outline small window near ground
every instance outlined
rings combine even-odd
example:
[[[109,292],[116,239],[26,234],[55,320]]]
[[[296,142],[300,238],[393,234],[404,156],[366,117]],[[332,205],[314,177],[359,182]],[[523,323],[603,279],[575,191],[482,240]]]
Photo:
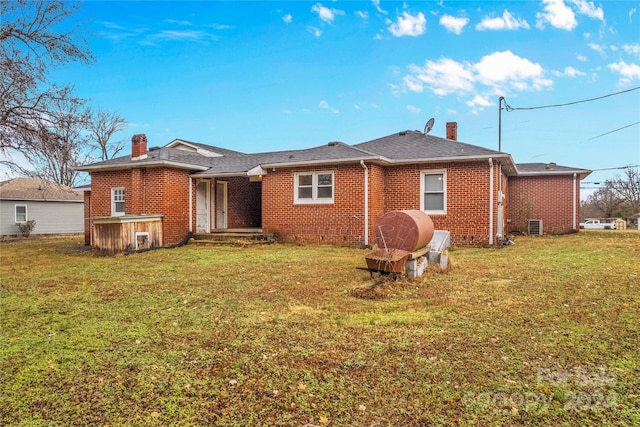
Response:
[[[150,247],[149,232],[136,232],[136,250],[145,249],[151,248]]]
[[[15,205],[15,221],[16,223],[20,223],[27,222],[27,206],[25,205]]]
[[[294,177],[294,203],[299,204],[330,204],[334,202],[334,172],[311,172],[309,173],[297,173]]]
[[[446,171],[423,171],[421,174],[421,210],[429,214],[446,214]]]
[[[112,216],[121,216],[125,214],[125,192],[124,188],[112,188]]]

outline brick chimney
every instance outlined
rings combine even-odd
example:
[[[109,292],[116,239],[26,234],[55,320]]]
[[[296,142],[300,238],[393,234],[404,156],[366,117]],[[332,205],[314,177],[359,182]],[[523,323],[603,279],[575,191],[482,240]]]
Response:
[[[147,158],[147,138],[145,134],[135,134],[132,138],[132,152],[131,156],[132,160],[139,160]]]
[[[457,141],[457,122],[447,122],[446,125],[446,137],[447,139]]]

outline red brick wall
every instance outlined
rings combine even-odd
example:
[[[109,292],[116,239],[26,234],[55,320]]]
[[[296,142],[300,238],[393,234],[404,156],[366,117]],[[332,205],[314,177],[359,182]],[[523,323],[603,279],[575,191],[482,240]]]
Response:
[[[364,194],[363,186],[364,170],[359,164],[322,168],[290,168],[271,171],[263,177],[262,188],[262,228],[267,232],[273,232],[281,241],[302,244],[314,244],[346,246],[357,246],[364,238],[363,221],[364,210],[363,206]],[[308,171],[325,171],[334,170],[334,204],[294,204],[294,173]]]
[[[87,246],[91,245],[91,219],[90,221],[91,214],[91,210],[90,206],[91,200],[91,191],[85,191],[83,197],[84,195],[84,239]]]
[[[163,245],[175,244],[184,238],[188,233],[189,193],[188,189],[189,177],[189,171],[166,168],[152,168],[118,171],[112,171],[92,172],[91,177],[91,217],[111,216],[111,188],[124,187],[125,191],[125,214],[135,215],[140,214],[163,214]]]
[[[576,210],[575,221],[578,225],[580,215],[579,190],[580,180],[576,178],[575,201],[573,196],[574,186],[574,178],[570,175],[553,176],[510,177],[509,188],[510,207],[509,214],[511,220],[508,231],[527,231],[527,219],[541,219],[543,223],[543,234],[562,234],[576,231],[573,227],[573,203],[575,202]]]
[[[424,170],[446,170],[447,196],[447,203],[446,214],[442,215],[430,214],[436,229],[449,230],[451,234],[451,243],[455,246],[482,246],[489,243],[489,163],[481,162],[419,164],[388,168],[386,172],[385,187],[386,198],[385,203],[385,211],[408,209],[420,209],[421,204],[420,183],[420,172]],[[498,168],[494,166],[494,234],[497,226],[497,190]]]
[[[368,165],[369,169],[369,244],[373,244],[375,237],[375,227],[379,219],[386,213],[385,208],[385,169],[378,165]]]
[[[347,246],[357,246],[363,242],[364,213],[363,200],[364,195],[363,168],[358,164],[335,167],[306,169],[302,168],[271,171],[263,178],[262,217],[263,229],[277,234],[281,241],[309,244],[327,244]],[[436,228],[451,231],[452,244],[458,246],[482,246],[488,244],[489,224],[489,163],[483,162],[419,164],[385,168],[377,165],[369,165],[369,243],[372,243],[376,223],[383,214],[392,210],[409,209],[420,209],[420,172],[424,170],[447,169],[447,215],[431,215]],[[333,170],[335,174],[335,203],[331,205],[293,205],[293,177],[295,172]],[[497,165],[494,169],[494,219],[493,232],[497,234],[497,208],[498,170]]]
[[[225,179],[228,183],[227,218],[228,228],[255,227],[260,227],[262,222],[261,209],[262,183],[258,182],[250,182],[248,177],[234,177]]]

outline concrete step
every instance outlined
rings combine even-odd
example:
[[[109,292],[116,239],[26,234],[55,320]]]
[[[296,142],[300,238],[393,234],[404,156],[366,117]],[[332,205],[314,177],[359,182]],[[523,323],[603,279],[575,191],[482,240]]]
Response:
[[[257,244],[272,243],[274,239],[272,235],[267,235],[263,233],[261,229],[255,228],[250,229],[232,229],[216,230],[209,233],[195,233],[192,238],[192,243],[213,244],[223,244],[238,245]]]

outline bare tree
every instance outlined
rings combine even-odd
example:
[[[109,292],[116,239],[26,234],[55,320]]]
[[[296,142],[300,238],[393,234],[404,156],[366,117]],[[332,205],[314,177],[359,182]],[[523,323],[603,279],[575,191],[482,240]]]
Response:
[[[628,215],[633,215],[640,212],[640,169],[628,167],[624,176],[617,176],[612,179],[613,180],[607,181],[607,185],[610,185],[612,189],[619,198],[624,201],[626,213]]]
[[[93,113],[87,125],[87,129],[89,133],[90,144],[93,149],[99,152],[99,156],[100,160],[107,160],[113,158],[125,148],[125,144],[123,140],[114,142],[110,141],[111,137],[117,132],[124,130],[128,124],[126,120],[114,112],[99,109]]]
[[[58,102],[82,102],[74,96],[70,87],[57,85],[48,81],[48,72],[53,68],[72,61],[92,62],[93,58],[84,38],[79,34],[77,26],[69,25],[69,20],[75,12],[76,5],[59,0],[14,0],[0,2],[0,90],[0,151],[11,149],[21,150],[28,144],[36,139],[40,131],[39,121],[44,117],[53,115]]]
[[[78,173],[75,168],[88,160],[86,149],[88,143],[85,129],[91,112],[82,103],[59,101],[57,110],[46,118],[41,119],[36,123],[37,132],[29,132],[26,143],[21,151],[33,169],[28,171],[23,169],[21,173],[37,177],[68,186],[74,186]]]
[[[590,195],[584,207],[585,214],[590,211],[590,214],[586,217],[599,217],[610,218],[614,217],[617,209],[621,205],[622,201],[617,195],[609,183],[605,183],[604,187],[600,188]]]

